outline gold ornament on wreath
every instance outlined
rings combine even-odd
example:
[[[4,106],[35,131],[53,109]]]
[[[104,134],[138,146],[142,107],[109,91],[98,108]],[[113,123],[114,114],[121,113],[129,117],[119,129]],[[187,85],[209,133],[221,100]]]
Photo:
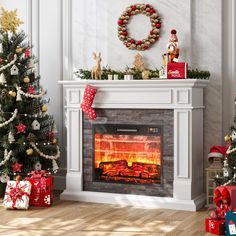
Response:
[[[118,25],[118,36],[119,38],[128,49],[133,50],[138,50],[142,51],[146,50],[159,39],[159,35],[161,26],[161,20],[155,9],[149,4],[136,4],[128,7],[127,8],[122,14],[119,18],[117,23]],[[130,37],[129,36],[127,29],[127,25],[131,17],[137,14],[143,14],[149,17],[150,17],[151,24],[152,28],[147,38],[141,40],[137,40]]]

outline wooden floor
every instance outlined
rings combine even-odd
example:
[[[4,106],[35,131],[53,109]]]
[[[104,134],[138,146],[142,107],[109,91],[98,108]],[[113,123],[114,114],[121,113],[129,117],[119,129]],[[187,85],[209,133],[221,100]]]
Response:
[[[63,201],[57,200],[51,208],[31,208],[27,211],[17,210],[6,210],[0,206],[0,235],[29,236],[47,235],[50,236],[58,235],[71,236],[118,236],[150,235],[187,236],[195,236],[212,235],[210,234],[205,234],[204,227],[204,219],[207,215],[207,211],[204,210],[196,212],[191,212],[159,209],[155,210],[141,209],[129,207],[121,207],[113,205]]]

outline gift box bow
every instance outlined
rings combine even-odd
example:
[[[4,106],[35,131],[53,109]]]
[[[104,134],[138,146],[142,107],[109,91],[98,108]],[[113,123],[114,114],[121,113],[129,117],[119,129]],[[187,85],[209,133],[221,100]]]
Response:
[[[46,171],[42,170],[38,170],[40,171],[31,171],[30,173],[30,177],[24,178],[27,180],[37,180],[34,183],[34,184],[36,187],[41,189],[46,192],[46,179],[49,175]]]
[[[7,202],[12,201],[12,208],[15,208],[16,204],[16,201],[19,200],[23,202],[24,202],[23,198],[21,197],[26,196],[30,196],[28,192],[25,190],[29,187],[28,186],[26,183],[22,185],[20,185],[20,181],[16,181],[16,186],[9,184],[8,189],[5,193],[8,197],[6,199]]]
[[[215,189],[214,194],[214,202],[216,206],[216,210],[215,211],[217,218],[218,219],[224,219],[225,217],[226,212],[230,210],[230,205],[231,201],[230,194],[227,188],[223,188],[223,189],[221,192],[219,189]]]

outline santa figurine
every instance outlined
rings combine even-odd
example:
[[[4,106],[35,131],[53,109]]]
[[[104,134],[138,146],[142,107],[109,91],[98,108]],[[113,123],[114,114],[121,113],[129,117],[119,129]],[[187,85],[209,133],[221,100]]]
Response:
[[[168,40],[167,49],[168,52],[170,56],[170,61],[173,62],[178,62],[179,52],[178,41],[177,34],[176,36],[177,31],[174,29],[172,29],[171,32],[171,34]]]

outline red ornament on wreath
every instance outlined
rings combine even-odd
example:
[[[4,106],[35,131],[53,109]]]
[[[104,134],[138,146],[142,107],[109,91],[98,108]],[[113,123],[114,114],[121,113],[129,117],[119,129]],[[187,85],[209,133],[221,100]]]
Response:
[[[161,21],[159,16],[154,8],[149,4],[137,4],[127,7],[127,9],[122,14],[119,18],[117,22],[118,26],[118,37],[128,49],[133,50],[139,50],[141,51],[146,50],[158,40],[161,26]],[[128,32],[127,29],[127,25],[132,15],[136,15],[137,14],[143,14],[149,17],[150,17],[151,27],[152,27],[149,33],[146,38],[141,40],[139,39],[134,39],[130,37]]]

